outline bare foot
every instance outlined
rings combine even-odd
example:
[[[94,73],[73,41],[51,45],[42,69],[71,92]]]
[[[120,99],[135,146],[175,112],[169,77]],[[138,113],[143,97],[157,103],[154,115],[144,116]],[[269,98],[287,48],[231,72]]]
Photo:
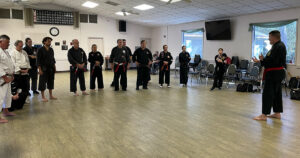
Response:
[[[266,121],[267,119],[268,118],[264,115],[259,115],[261,116],[258,116],[252,119],[259,121]]]
[[[83,95],[89,95],[87,92],[83,91],[82,94]]]
[[[57,98],[53,96],[52,97],[51,95],[50,100],[57,100]]]
[[[0,119],[0,123],[8,123],[8,120],[1,118]]]
[[[280,113],[276,113],[274,114],[266,116],[268,117],[277,119],[281,119],[281,114]]]
[[[76,92],[75,91],[74,96],[78,96],[80,95]]]
[[[4,112],[3,115],[6,116],[15,116],[17,115],[11,112]]]
[[[48,102],[48,99],[44,98],[42,98],[42,102]]]

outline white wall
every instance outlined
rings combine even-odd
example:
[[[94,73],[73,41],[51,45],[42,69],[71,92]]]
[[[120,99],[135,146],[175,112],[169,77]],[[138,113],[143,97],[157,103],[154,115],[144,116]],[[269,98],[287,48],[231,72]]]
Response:
[[[24,20],[6,19],[0,19],[0,34],[6,34],[11,37],[11,46],[18,39],[24,40],[24,35],[29,35],[33,37],[33,42],[41,44],[42,39],[45,35],[50,36],[49,29],[54,26],[60,30],[60,34],[56,37],[52,37],[53,39],[52,46],[55,52],[55,57],[57,61],[57,67],[58,71],[64,71],[69,70],[69,64],[67,60],[67,51],[61,50],[61,46],[55,46],[53,42],[60,42],[61,45],[63,40],[66,40],[70,48],[70,42],[75,38],[79,39],[80,43],[80,47],[84,49],[87,54],[91,51],[88,45],[88,37],[100,37],[104,39],[104,52],[101,53],[105,56],[109,55],[112,48],[117,45],[117,39],[121,38],[127,39],[127,45],[134,51],[135,46],[139,46],[140,40],[142,38],[151,38],[152,28],[147,27],[140,25],[131,23],[127,23],[127,33],[120,33],[118,30],[118,21],[113,19],[103,18],[99,16],[98,19],[98,24],[82,23],[80,24],[80,28],[74,30],[73,26],[49,25],[35,25],[32,27],[25,27]]]
[[[300,8],[291,9],[262,13],[242,16],[236,17],[231,18],[232,24],[232,40],[228,41],[207,41],[204,35],[204,41],[203,58],[208,60],[212,60],[217,53],[217,48],[224,48],[224,51],[230,56],[236,55],[240,57],[240,59],[250,59],[252,55],[251,45],[252,43],[252,33],[248,31],[249,25],[250,23],[278,21],[292,19],[300,19]],[[173,54],[173,57],[178,55],[181,50],[182,40],[182,36],[181,31],[184,30],[193,29],[204,28],[204,21],[175,25],[154,28],[152,34],[152,51],[161,50],[164,44],[168,44],[170,52]],[[299,48],[300,40],[300,27],[298,27],[298,36],[296,53],[296,65],[289,65],[288,70],[294,75],[300,76],[300,46]],[[162,37],[165,35],[169,36],[166,38]]]

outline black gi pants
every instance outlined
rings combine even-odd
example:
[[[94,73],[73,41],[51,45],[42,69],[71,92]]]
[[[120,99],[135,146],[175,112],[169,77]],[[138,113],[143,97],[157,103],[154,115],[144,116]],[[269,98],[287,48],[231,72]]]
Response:
[[[37,91],[37,86],[38,72],[36,67],[33,67],[33,68],[29,70],[29,76],[30,78],[28,81],[30,86],[30,81],[31,78],[31,90],[33,91]],[[29,85],[28,90],[30,90],[30,87]]]
[[[70,92],[75,92],[73,93],[77,92],[77,81],[79,78],[80,89],[81,91],[85,91],[86,89],[85,83],[84,70],[82,69],[80,69],[76,67],[71,66],[70,69]]]
[[[224,71],[222,70],[216,70],[214,76],[214,80],[213,87],[216,87],[221,88],[223,83],[224,73]]]
[[[164,82],[164,78],[165,78],[165,82],[168,86],[170,83],[170,70],[169,65],[165,65],[165,66],[160,67],[159,74],[159,84],[161,84],[161,86]]]
[[[39,75],[39,88],[37,88],[41,91],[47,90],[46,89],[46,88],[50,90],[53,90],[54,88],[54,83],[55,73],[53,69],[48,69],[43,71],[43,75]]]
[[[272,106],[273,108],[273,112],[276,113],[282,113],[283,111],[282,92],[282,80],[284,75],[275,75],[267,76],[268,74],[266,76],[266,80],[265,80],[263,92],[262,97],[262,113],[266,115],[269,115],[271,112]],[[285,71],[281,70],[277,72],[272,72],[270,73],[276,74],[280,73],[284,74],[284,72]]]
[[[114,80],[113,82],[115,87],[115,91],[118,91],[119,89],[119,83],[121,84],[122,88],[122,90],[126,90],[127,88],[127,73],[125,72],[127,72],[126,68],[127,70],[127,65],[125,64],[122,65],[114,64]],[[121,79],[119,82],[119,78],[121,77]]]
[[[189,66],[187,65],[181,65],[180,68],[180,84],[187,84],[188,80],[188,78]]]
[[[98,89],[103,89],[104,87],[103,81],[102,68],[101,69],[98,65],[97,67],[91,67],[90,72],[90,89],[95,89],[95,81],[97,77],[97,83]]]
[[[28,83],[29,77],[28,75],[14,75],[14,81],[12,82],[15,82],[16,86],[17,89],[21,89],[23,91],[17,95],[19,95],[19,98],[16,100],[12,100],[11,108],[9,108],[9,111],[14,111],[16,109],[22,109],[25,103],[27,97],[29,93],[28,88],[28,84],[24,84],[24,83]]]
[[[142,66],[137,67],[137,82],[136,84],[137,88],[141,85],[143,85],[143,88],[147,88],[148,82],[150,78],[150,68],[148,66],[144,66],[140,65]]]

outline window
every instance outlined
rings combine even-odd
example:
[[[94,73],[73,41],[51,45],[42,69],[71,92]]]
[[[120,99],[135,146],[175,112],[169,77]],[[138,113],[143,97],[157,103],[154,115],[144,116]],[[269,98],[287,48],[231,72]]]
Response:
[[[183,31],[182,34],[182,44],[186,46],[187,53],[188,52],[189,52],[191,57],[193,58],[196,54],[199,54],[202,58],[203,46],[203,29],[196,29],[198,30],[193,30]]]
[[[44,10],[34,10],[34,23],[37,24],[49,24],[66,25],[72,25],[74,24],[73,13],[71,12],[58,11]]]
[[[274,30],[279,30],[281,33],[281,41],[285,43],[287,51],[286,62],[286,63],[293,64],[295,63],[295,58],[297,31],[297,21],[292,22],[285,25],[272,27],[272,25],[269,25],[269,27],[262,26],[253,26],[253,30],[252,32],[253,36],[252,43],[252,56],[258,57],[261,53],[265,56],[271,48],[272,47],[269,42],[269,32],[273,31]],[[268,25],[268,22],[264,24]]]

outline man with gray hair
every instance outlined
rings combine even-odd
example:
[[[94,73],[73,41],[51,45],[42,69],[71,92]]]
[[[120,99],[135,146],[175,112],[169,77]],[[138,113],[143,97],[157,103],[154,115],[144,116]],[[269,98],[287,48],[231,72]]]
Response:
[[[22,109],[27,97],[29,93],[28,89],[29,89],[28,85],[29,77],[29,69],[31,68],[28,56],[26,52],[22,49],[23,47],[23,41],[19,40],[18,39],[15,43],[15,49],[12,49],[11,53],[10,51],[11,58],[15,66],[14,76],[14,80],[17,89],[21,89],[22,91],[19,95],[19,99],[15,100],[12,101],[12,104],[10,109],[9,110],[9,111],[13,111],[17,109]]]
[[[87,58],[86,54],[83,49],[79,47],[79,42],[77,39],[73,39],[75,40],[72,40],[73,47],[68,51],[68,59],[70,64],[70,91],[74,93],[75,96],[78,96],[77,89],[77,79],[79,79],[80,88],[82,92],[82,95],[90,95],[86,92],[85,79],[84,74],[85,70],[85,66],[87,63]]]
[[[10,108],[12,100],[11,89],[11,82],[13,81],[14,65],[9,54],[6,50],[9,47],[10,39],[7,35],[1,35],[0,38],[0,105],[4,107],[4,109],[6,109]],[[0,117],[0,123],[6,123],[9,121]],[[0,111],[2,111],[2,108],[0,108]],[[11,113],[7,113],[5,114],[9,114]]]

